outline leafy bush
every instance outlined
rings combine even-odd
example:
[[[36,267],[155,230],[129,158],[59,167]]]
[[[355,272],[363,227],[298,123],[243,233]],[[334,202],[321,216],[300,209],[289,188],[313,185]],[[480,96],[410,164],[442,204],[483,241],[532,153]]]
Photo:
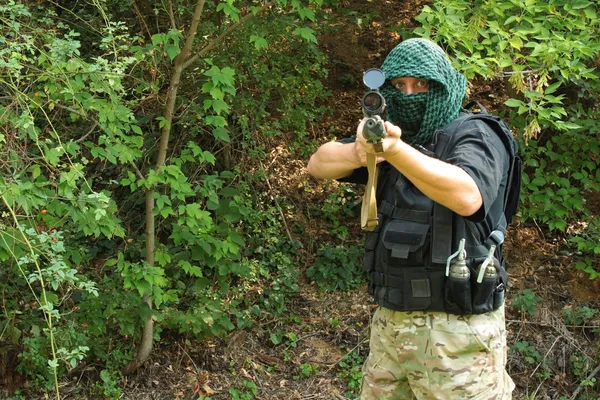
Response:
[[[595,219],[589,224],[584,224],[583,228],[576,233],[575,232],[569,240],[584,257],[576,262],[576,268],[581,270],[589,274],[591,280],[600,277],[600,259],[598,256],[600,253],[600,219]]]
[[[272,201],[249,196],[234,187],[251,187],[261,193],[251,170],[267,157],[268,140],[284,131],[295,132],[288,144],[303,153],[310,126],[326,109],[322,100],[328,96],[319,80],[326,75],[324,55],[316,48],[314,32],[303,20],[315,21],[319,2],[280,2],[265,20],[258,16],[229,37],[228,46],[219,46],[199,57],[202,48],[240,21],[241,10],[258,11],[253,4],[206,3],[188,68],[176,69],[188,32],[173,28],[171,21],[187,25],[194,10],[185,4],[175,8],[174,14],[151,1],[148,8],[157,24],[142,27],[141,37],[131,32],[130,9],[113,1],[41,6],[10,1],[0,6],[0,167],[0,278],[9,284],[2,290],[8,323],[1,322],[2,338],[26,345],[20,369],[35,380],[31,383],[59,390],[59,380],[83,359],[100,364],[103,371],[98,390],[106,396],[118,396],[117,383],[123,367],[134,358],[131,342],[140,342],[145,324],[157,321],[149,340],[158,339],[163,331],[177,331],[195,336],[220,335],[236,327],[247,327],[262,311],[283,314],[286,298],[297,289],[297,246],[284,240]],[[247,242],[263,245],[245,253]],[[253,297],[262,285],[269,289]],[[179,97],[167,98],[179,88]]]
[[[512,352],[519,353],[523,356],[524,360],[527,364],[534,365],[542,361],[543,357],[535,347],[526,341],[520,341],[522,342],[517,342],[510,348]]]
[[[334,247],[325,247],[318,250],[316,259],[314,264],[308,268],[306,274],[312,281],[316,282],[318,286],[326,290],[331,291],[340,290],[345,291],[357,287],[364,279],[364,275],[362,271],[362,249],[357,246],[349,246],[347,247],[338,246]]]
[[[341,183],[343,184],[335,183],[325,183],[324,190],[328,192],[328,196],[323,203],[310,210],[313,215],[318,216],[327,220],[332,224],[331,231],[338,239],[345,240],[348,234],[348,219],[356,217],[360,212],[360,195],[355,189],[353,185]]]
[[[522,311],[527,313],[532,316],[534,315],[537,308],[537,303],[539,303],[542,299],[538,296],[530,289],[526,289],[521,293],[515,295],[512,301],[512,306]]]
[[[346,354],[342,360],[337,364],[340,368],[340,372],[336,375],[345,382],[350,391],[344,394],[348,399],[354,399],[358,398],[362,379],[362,366],[365,360],[358,352],[353,351]]]
[[[584,324],[589,321],[599,312],[597,309],[591,308],[588,306],[584,306],[573,309],[572,307],[568,307],[563,309],[563,313],[565,324],[570,325],[580,325]]]

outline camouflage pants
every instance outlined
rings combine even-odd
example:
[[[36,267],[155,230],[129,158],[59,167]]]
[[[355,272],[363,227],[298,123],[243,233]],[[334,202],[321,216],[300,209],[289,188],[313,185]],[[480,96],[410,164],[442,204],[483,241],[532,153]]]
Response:
[[[488,314],[461,316],[438,312],[400,312],[380,307],[374,314],[371,329],[370,354],[363,367],[361,400],[394,400],[407,399],[430,400],[438,399],[449,400],[461,399],[482,400],[510,400],[514,384],[505,370],[506,360],[506,335],[504,315],[504,306]]]

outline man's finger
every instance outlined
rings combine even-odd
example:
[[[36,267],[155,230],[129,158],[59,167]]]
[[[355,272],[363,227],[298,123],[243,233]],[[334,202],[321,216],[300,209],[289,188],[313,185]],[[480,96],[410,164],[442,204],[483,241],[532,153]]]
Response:
[[[388,121],[384,121],[386,133],[388,134],[388,135],[393,137],[400,138],[402,133],[401,128]]]
[[[366,122],[366,118],[363,118],[360,122],[357,128],[357,130],[356,134],[357,138],[362,137],[363,137],[363,134],[362,134],[365,122]]]

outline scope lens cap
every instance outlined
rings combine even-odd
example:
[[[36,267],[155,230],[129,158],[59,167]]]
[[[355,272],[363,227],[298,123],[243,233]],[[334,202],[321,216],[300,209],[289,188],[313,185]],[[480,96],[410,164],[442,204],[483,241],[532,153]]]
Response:
[[[385,81],[385,73],[381,70],[377,68],[373,68],[368,70],[363,73],[363,81],[366,86],[371,89],[376,89],[383,85]]]

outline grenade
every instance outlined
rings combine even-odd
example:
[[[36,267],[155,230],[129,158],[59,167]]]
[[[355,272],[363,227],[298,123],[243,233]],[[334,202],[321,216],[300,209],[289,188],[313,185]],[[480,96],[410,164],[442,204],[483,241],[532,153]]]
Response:
[[[447,266],[446,275],[459,280],[468,280],[470,276],[470,271],[466,264],[466,251],[464,250],[465,244],[465,239],[461,239],[458,251],[449,257],[447,262]],[[457,260],[450,265],[450,260],[455,257],[457,256]]]
[[[495,279],[497,275],[497,272],[494,261],[494,254],[496,246],[492,245],[490,249],[487,257],[484,261],[479,267],[479,271],[477,281],[479,283],[481,283],[485,277],[485,279]]]
[[[487,265],[486,270],[484,276],[484,278],[495,278],[497,275],[497,271],[495,266],[493,262],[492,262]]]
[[[450,256],[447,260],[446,265],[446,275],[448,278],[445,283],[445,306],[448,312],[455,314],[472,314],[471,287],[470,270],[466,262],[465,239],[461,239],[458,251]]]
[[[458,256],[457,260],[450,268],[450,277],[457,279],[469,279],[470,275],[470,271],[466,263],[465,257],[465,253],[463,250]]]

